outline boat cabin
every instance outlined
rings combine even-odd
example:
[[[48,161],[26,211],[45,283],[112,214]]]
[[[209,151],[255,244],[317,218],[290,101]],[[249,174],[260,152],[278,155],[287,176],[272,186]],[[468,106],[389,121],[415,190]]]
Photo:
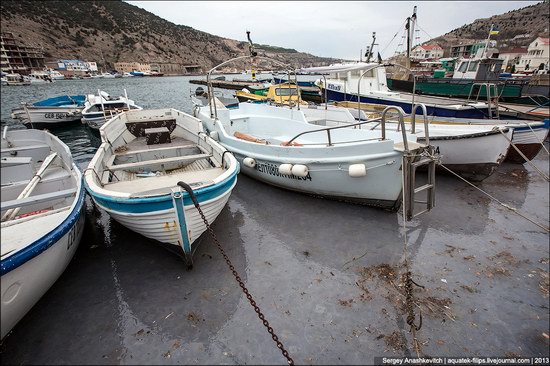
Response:
[[[461,59],[457,64],[457,66],[454,72],[453,79],[491,80],[498,80],[499,76],[502,71],[503,59],[495,58],[486,58],[482,59],[478,58],[472,58],[470,59]]]

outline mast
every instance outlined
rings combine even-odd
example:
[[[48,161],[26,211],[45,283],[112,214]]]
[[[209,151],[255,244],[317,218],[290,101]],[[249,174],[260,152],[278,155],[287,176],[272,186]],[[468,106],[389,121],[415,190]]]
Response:
[[[413,40],[414,32],[414,28],[417,16],[416,17],[417,6],[414,6],[413,11],[413,13],[411,17],[407,17],[407,22],[406,26],[407,32],[407,48],[406,67],[410,69],[410,56]]]
[[[368,63],[370,62],[371,58],[373,55],[374,46],[378,44],[375,43],[376,39],[376,32],[373,32],[372,36],[373,38],[372,42],[370,46],[366,46],[366,50],[365,57],[366,58],[365,62]]]
[[[491,36],[493,32],[493,30],[494,24],[491,24],[491,26],[488,37],[487,38],[483,53],[482,52],[481,59],[484,59],[486,57],[489,44],[489,41]]]

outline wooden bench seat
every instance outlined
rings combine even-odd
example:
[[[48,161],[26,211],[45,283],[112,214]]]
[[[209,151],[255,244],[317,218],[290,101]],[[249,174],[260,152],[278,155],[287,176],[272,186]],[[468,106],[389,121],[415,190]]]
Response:
[[[146,167],[154,165],[157,165],[173,163],[182,163],[189,164],[197,160],[202,159],[206,159],[213,156],[211,154],[202,153],[204,154],[187,155],[185,156],[179,156],[161,159],[149,160],[138,162],[122,164],[108,164],[106,169],[111,171],[122,170],[126,170]]]
[[[14,208],[27,206],[46,202],[68,197],[75,195],[77,191],[75,187],[70,189],[37,195],[36,195],[25,198],[18,199],[7,201],[1,203],[1,211],[3,211]]]

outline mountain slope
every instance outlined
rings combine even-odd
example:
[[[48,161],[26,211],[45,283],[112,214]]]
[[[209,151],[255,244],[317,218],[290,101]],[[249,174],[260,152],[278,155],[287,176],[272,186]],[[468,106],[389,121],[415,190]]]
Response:
[[[199,65],[206,69],[232,57],[248,53],[247,43],[215,36],[186,26],[174,24],[140,8],[121,1],[5,1],[1,1],[1,32],[13,32],[17,39],[28,45],[42,47],[47,60],[78,58],[97,62],[102,67],[108,67],[119,61],[130,62],[172,62],[190,65]],[[324,64],[337,61],[329,58],[322,58],[290,49],[268,46],[263,46],[264,52],[284,62],[305,66]]]

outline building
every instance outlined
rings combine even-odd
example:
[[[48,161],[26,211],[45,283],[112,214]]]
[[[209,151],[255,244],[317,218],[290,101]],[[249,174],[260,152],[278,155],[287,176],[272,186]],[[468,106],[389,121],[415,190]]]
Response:
[[[517,66],[520,62],[521,56],[528,53],[527,47],[517,47],[515,48],[504,48],[499,50],[499,58],[504,60],[503,64],[503,68],[508,72],[512,71],[512,67],[515,66],[514,70],[517,70],[518,66]]]
[[[411,59],[418,61],[431,60],[438,59],[442,57],[444,52],[440,46],[436,44],[437,45],[420,45],[414,48],[411,54]]]
[[[7,32],[1,34],[1,56],[0,61],[1,67],[1,71],[7,73],[17,73],[25,75],[29,74],[34,70],[42,70],[45,66],[43,53],[41,48],[28,46],[24,45],[15,39],[13,33]]]
[[[486,41],[481,41],[483,42],[478,42],[451,46],[450,57],[457,58],[466,58],[475,57],[478,52],[486,47]],[[489,40],[489,47],[496,47],[496,40]]]
[[[61,73],[65,75],[76,75],[80,76],[91,73],[94,73],[98,71],[97,64],[96,62],[91,62],[79,60],[58,60],[56,69]]]
[[[529,71],[541,68],[541,64],[544,70],[549,70],[550,46],[550,38],[537,37],[534,41],[530,43],[527,49],[527,53],[522,55],[518,65],[516,65],[516,70]]]
[[[120,73],[128,73],[134,71],[150,73],[152,71],[151,66],[151,65],[147,63],[131,62],[118,62],[114,64],[115,70]]]

